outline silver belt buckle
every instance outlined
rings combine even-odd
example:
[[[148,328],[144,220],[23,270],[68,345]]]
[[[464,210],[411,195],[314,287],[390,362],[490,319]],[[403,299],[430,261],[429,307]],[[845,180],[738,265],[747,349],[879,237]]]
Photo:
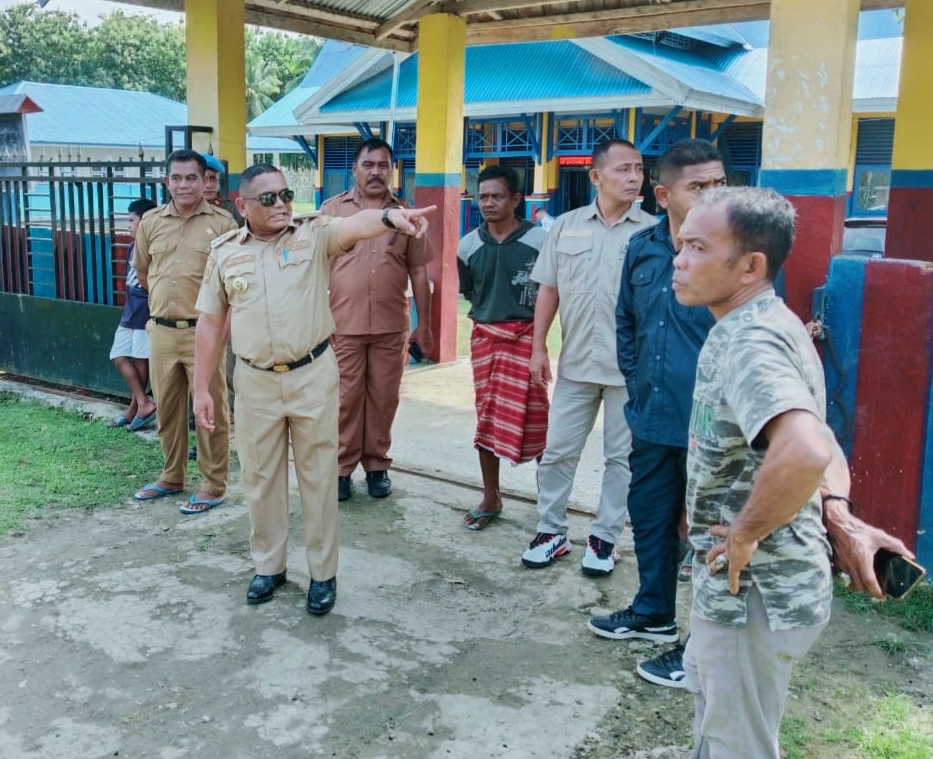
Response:
[[[188,329],[191,325],[188,320],[179,320],[175,322],[176,328],[181,329]]]

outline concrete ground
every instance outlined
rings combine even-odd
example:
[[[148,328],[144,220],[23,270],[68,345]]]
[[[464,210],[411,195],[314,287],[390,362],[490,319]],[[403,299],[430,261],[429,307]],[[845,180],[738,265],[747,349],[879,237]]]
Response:
[[[270,603],[249,608],[244,596],[252,571],[248,550],[248,520],[239,483],[233,482],[227,506],[193,518],[178,513],[181,497],[141,504],[131,501],[91,513],[61,512],[0,543],[0,757],[7,759],[126,757],[254,759],[315,756],[387,759],[642,757],[685,757],[692,707],[688,694],[645,684],[634,675],[634,664],[664,649],[645,642],[617,643],[597,638],[585,630],[586,617],[626,605],[634,589],[635,573],[628,529],[620,545],[624,555],[612,577],[593,580],[578,571],[589,518],[584,512],[571,515],[572,554],[546,570],[523,568],[519,557],[535,531],[534,466],[504,467],[505,516],[478,534],[461,528],[461,514],[478,501],[479,466],[471,443],[474,418],[469,364],[409,370],[395,432],[394,493],[380,502],[369,498],[357,472],[357,494],[341,507],[341,548],[337,606],[326,618],[312,618],[304,610],[308,576],[295,518],[289,547],[288,582]],[[599,491],[601,435],[595,433],[584,454],[572,505],[591,510]],[[42,395],[108,419],[115,409],[107,404]]]

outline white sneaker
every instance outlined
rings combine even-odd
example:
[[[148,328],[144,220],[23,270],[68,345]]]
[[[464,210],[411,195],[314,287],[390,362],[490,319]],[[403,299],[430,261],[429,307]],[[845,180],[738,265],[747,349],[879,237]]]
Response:
[[[618,555],[613,544],[590,535],[587,542],[581,564],[582,573],[593,576],[604,576],[611,573],[618,559]]]
[[[566,536],[561,534],[538,533],[530,543],[528,548],[522,556],[522,563],[528,568],[542,568],[548,566],[555,559],[570,552],[571,546]]]

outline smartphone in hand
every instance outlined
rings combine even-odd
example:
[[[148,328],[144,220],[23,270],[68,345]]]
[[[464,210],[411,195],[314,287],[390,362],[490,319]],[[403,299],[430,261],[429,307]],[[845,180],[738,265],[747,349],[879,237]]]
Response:
[[[419,362],[423,361],[425,357],[423,352],[420,346],[417,342],[411,342],[408,347],[408,352],[412,358],[415,362]]]
[[[880,586],[887,598],[894,600],[901,600],[907,597],[924,579],[927,573],[922,566],[902,555],[880,548],[876,553],[874,559],[874,570]]]

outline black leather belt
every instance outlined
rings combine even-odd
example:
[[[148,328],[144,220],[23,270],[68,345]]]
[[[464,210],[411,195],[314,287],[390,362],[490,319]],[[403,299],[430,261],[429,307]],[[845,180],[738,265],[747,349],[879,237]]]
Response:
[[[325,352],[329,345],[329,341],[325,340],[318,345],[307,355],[289,364],[277,364],[270,367],[258,367],[247,359],[241,357],[244,362],[253,368],[283,373],[295,370],[311,363]]]
[[[156,324],[161,326],[179,329],[188,329],[196,326],[197,317],[185,320],[171,320],[153,316],[152,319]]]

